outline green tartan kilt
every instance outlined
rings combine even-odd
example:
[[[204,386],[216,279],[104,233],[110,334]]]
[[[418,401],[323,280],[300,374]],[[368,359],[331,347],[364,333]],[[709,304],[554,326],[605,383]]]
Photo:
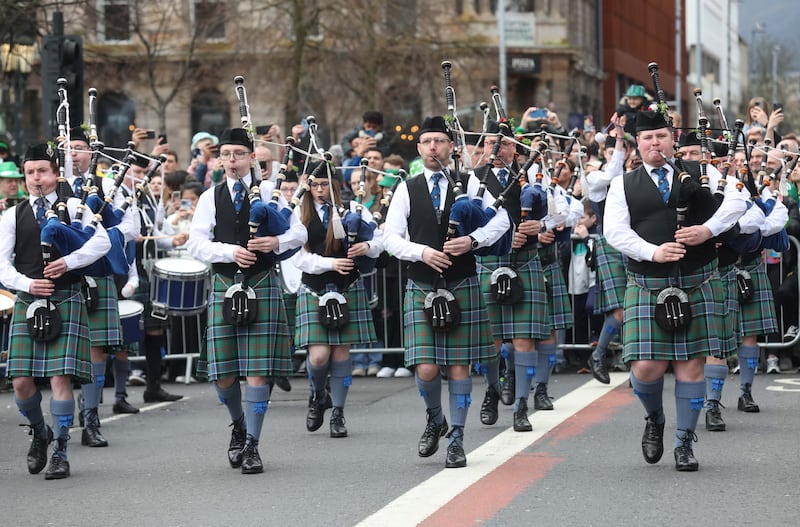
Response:
[[[205,354],[201,353],[201,359],[198,363],[198,372],[205,374],[210,381],[229,376],[253,376],[257,377],[289,375],[291,370],[289,330],[285,322],[285,312],[282,293],[279,281],[273,271],[258,274],[251,278],[250,284],[256,295],[258,318],[256,322],[247,326],[235,327],[225,322],[223,318],[223,303],[225,292],[234,283],[232,279],[216,273],[211,276],[212,290],[208,310],[208,323],[206,338]]]
[[[596,254],[596,289],[594,314],[605,314],[623,306],[627,283],[626,268],[626,259],[624,255],[609,245],[602,235],[597,241],[595,248]]]
[[[447,332],[435,331],[430,325],[424,313],[424,299],[431,290],[431,286],[408,280],[404,299],[405,353],[405,365],[410,366],[422,363],[432,363],[442,365],[466,365],[485,361],[497,355],[490,330],[488,313],[483,303],[480,284],[477,276],[471,276],[461,281],[446,284],[446,288],[452,292],[461,310],[461,321],[459,326]]]
[[[372,343],[377,340],[372,313],[369,308],[363,281],[360,277],[344,292],[340,292],[345,298],[349,307],[350,321],[345,327],[338,330],[328,330],[319,321],[319,298],[304,285],[300,287],[297,296],[296,312],[295,345],[300,348],[305,348],[309,345],[317,344],[330,345],[365,344]]]
[[[488,312],[492,333],[495,339],[505,339],[518,338],[544,340],[550,337],[547,296],[545,290],[544,276],[536,250],[525,250],[520,252],[500,257],[488,256],[478,258],[478,275],[485,304]],[[521,279],[524,291],[522,300],[516,304],[499,304],[492,298],[490,281],[492,272],[500,267],[509,267],[514,269]]]
[[[285,307],[287,325],[289,329],[289,333],[293,338],[296,328],[296,313],[297,293],[289,293],[283,292],[283,299]]]
[[[96,308],[88,314],[89,318],[90,338],[92,347],[120,346],[122,342],[118,300],[115,281],[112,277],[91,277],[96,281],[98,290],[98,303]]]
[[[682,361],[712,355],[721,348],[720,336],[723,330],[724,295],[723,286],[716,273],[717,261],[713,261],[693,274],[669,278],[647,277],[643,275],[629,272],[625,299],[623,333],[622,340],[624,344],[623,361],[628,362],[642,360],[659,360]],[[671,285],[682,288],[688,295],[692,316],[687,329],[683,331],[669,332],[659,327],[655,319],[656,300],[660,291]]]
[[[571,328],[573,324],[573,316],[567,284],[566,283],[557,260],[544,268],[543,271],[549,305],[550,323],[550,330],[556,330]]]
[[[736,269],[734,265],[721,267],[719,271],[724,299],[723,306],[723,329],[719,336],[720,344],[719,352],[713,353],[713,356],[723,359],[736,355],[740,338],[739,332],[739,313],[738,290],[736,282]]]
[[[747,336],[767,335],[777,333],[776,311],[771,287],[763,260],[759,259],[744,263],[738,267],[750,273],[753,283],[753,296],[750,301],[740,305],[740,314],[739,318],[740,330],[740,335]]]
[[[49,299],[57,304],[62,321],[62,330],[57,338],[49,342],[34,342],[29,336],[26,317],[27,308],[36,298],[27,293],[18,291],[11,324],[7,368],[7,377],[50,377],[62,375],[71,375],[82,383],[91,381],[90,341],[87,312],[79,283],[56,291]]]

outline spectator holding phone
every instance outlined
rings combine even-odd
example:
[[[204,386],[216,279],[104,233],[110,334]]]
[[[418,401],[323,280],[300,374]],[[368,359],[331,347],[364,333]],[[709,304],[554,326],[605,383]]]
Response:
[[[180,205],[178,209],[167,218],[167,222],[173,234],[179,234],[188,233],[195,209],[198,200],[203,191],[203,186],[198,182],[187,182],[183,187],[180,193]]]
[[[549,133],[562,134],[566,134],[566,130],[560,121],[556,113],[545,107],[541,108],[534,106],[528,108],[524,113],[519,125],[530,132],[539,132],[544,125]]]
[[[217,136],[203,131],[195,134],[192,138],[191,147],[192,159],[186,171],[191,175],[199,182],[203,183],[204,188],[208,188],[214,185],[213,176],[218,164],[217,156],[217,147],[219,140]]]
[[[781,137],[776,130],[777,127],[784,119],[782,108],[780,104],[776,103],[771,113],[768,113],[768,106],[764,97],[754,97],[749,101],[743,131],[746,135],[752,127],[758,127],[764,131],[764,141],[769,140],[773,146],[781,141]]]

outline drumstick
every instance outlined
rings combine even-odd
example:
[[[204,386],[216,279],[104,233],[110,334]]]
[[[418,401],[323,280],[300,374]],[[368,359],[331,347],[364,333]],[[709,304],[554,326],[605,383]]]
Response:
[[[146,241],[163,239],[172,238],[175,236],[173,235],[158,235],[156,236],[143,236],[142,235],[141,240]]]

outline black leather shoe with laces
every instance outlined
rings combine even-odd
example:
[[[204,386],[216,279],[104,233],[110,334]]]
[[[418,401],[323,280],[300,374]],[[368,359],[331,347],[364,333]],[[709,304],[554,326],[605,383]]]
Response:
[[[591,372],[594,378],[598,381],[604,384],[610,384],[610,379],[607,365],[605,359],[597,360],[590,356],[588,360],[588,365]]]
[[[45,473],[45,480],[62,479],[70,477],[70,466],[65,456],[66,446],[69,436],[59,438],[55,440],[57,445],[51,457],[49,465]]]
[[[306,422],[307,430],[310,432],[316,431],[321,427],[324,420],[324,411],[332,407],[332,401],[329,395],[325,390],[321,392],[317,392],[310,397]]]
[[[134,414],[139,413],[140,410],[132,405],[124,398],[115,402],[112,408],[113,414]]]
[[[657,416],[654,412],[646,417],[646,424],[642,439],[642,450],[645,461],[650,464],[656,464],[661,458],[664,450],[663,445],[664,423],[660,424],[656,422]]]
[[[263,472],[263,463],[257,448],[258,443],[259,442],[249,437],[242,451],[241,470],[242,474],[255,474]]]
[[[514,412],[513,419],[513,430],[519,432],[527,432],[532,431],[532,426],[528,417],[528,409],[527,402],[524,398],[520,398],[518,404],[518,409]]]
[[[458,468],[465,467],[467,464],[466,456],[462,445],[458,442],[454,442],[448,445],[446,457],[446,468]]]
[[[420,457],[427,457],[431,456],[438,451],[440,438],[446,435],[448,428],[446,417],[441,424],[436,424],[433,419],[430,410],[427,410],[427,424],[418,444],[418,453]]]
[[[760,408],[754,401],[752,397],[751,390],[751,383],[743,384],[743,391],[742,395],[738,398],[738,410],[748,413],[756,413],[760,412]]]
[[[697,442],[697,437],[693,430],[686,430],[681,438],[682,445],[674,449],[674,453],[676,468],[679,471],[697,471],[699,467],[699,463],[694,456],[692,446],[692,442]]]
[[[480,412],[480,420],[483,425],[492,425],[496,423],[498,419],[498,405],[500,396],[494,387],[490,385],[487,389],[483,401]]]
[[[143,392],[143,399],[145,403],[162,402],[173,402],[182,399],[184,395],[171,394],[160,387],[156,390],[148,391],[147,390]]]
[[[547,392],[547,384],[543,383],[536,384],[534,395],[534,409],[539,410],[553,410],[554,408],[553,404]]]
[[[714,400],[708,400],[706,404],[705,422],[706,430],[711,431],[726,431],[726,425],[721,416],[721,412],[720,407],[722,407],[721,402]]]
[[[335,438],[340,438],[347,437],[348,432],[345,426],[345,419],[343,413],[343,409],[339,407],[333,407],[330,422],[330,437]]]
[[[82,431],[81,440],[81,445],[92,447],[108,447],[108,441],[104,438],[99,429],[99,419],[97,415],[97,409],[84,409],[84,417],[85,425]]]
[[[502,385],[500,397],[502,404],[509,406],[514,403],[515,395],[515,374],[511,371],[506,371],[503,384]]]
[[[232,428],[231,437],[227,453],[230,466],[233,468],[238,468],[242,465],[243,455],[243,451],[247,437],[244,415],[240,420],[231,424]]]
[[[49,425],[45,425],[46,430],[44,434],[39,436],[31,426],[31,433],[33,437],[27,456],[27,466],[30,474],[37,474],[43,470],[47,463],[47,454],[48,446],[53,440],[53,432]]]

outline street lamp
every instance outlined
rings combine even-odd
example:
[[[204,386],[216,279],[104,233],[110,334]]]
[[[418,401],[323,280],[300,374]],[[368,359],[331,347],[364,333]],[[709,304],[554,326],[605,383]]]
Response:
[[[7,89],[3,90],[3,105],[7,113],[6,121],[10,138],[9,145],[11,152],[21,157],[24,152],[25,144],[24,136],[23,117],[25,90],[28,76],[31,72],[35,49],[34,45],[16,42],[12,43],[3,42],[0,46],[0,65],[3,71]]]

